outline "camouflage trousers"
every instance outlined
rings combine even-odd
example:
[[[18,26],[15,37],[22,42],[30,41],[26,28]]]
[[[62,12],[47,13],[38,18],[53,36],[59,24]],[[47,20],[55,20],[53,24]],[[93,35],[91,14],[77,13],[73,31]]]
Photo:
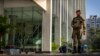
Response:
[[[82,35],[80,31],[81,30],[73,30],[72,37],[73,41],[73,45],[76,46],[76,45],[80,46],[81,44],[81,39]]]

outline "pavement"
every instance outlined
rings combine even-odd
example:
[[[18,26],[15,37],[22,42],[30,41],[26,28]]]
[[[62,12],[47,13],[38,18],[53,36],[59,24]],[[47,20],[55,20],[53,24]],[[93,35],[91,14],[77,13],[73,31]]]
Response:
[[[70,54],[64,53],[66,54],[60,53],[39,53],[35,54],[20,54],[12,55],[4,54],[0,54],[0,56],[100,56],[100,53],[88,53],[76,54],[72,54],[68,53]]]

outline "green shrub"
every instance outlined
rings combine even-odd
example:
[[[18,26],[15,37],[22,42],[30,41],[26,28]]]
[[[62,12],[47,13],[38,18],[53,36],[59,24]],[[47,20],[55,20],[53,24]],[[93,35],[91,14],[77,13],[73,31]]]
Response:
[[[7,22],[7,17],[3,16],[0,16],[0,47],[3,47],[4,45],[4,40],[1,39],[3,39],[3,37],[7,31],[7,30],[10,26]],[[1,41],[1,40],[2,40],[2,41]]]
[[[57,50],[59,47],[59,45],[54,42],[52,44],[52,50],[53,52],[57,52]]]

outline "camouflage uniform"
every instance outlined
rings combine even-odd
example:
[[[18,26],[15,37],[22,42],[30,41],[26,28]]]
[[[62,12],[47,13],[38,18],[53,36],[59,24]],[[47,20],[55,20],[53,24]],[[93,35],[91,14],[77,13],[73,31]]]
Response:
[[[73,44],[74,48],[73,48],[75,52],[77,52],[76,49],[76,44],[79,44],[78,45],[78,52],[80,52],[81,42],[82,32],[80,32],[80,30],[83,26],[83,29],[85,29],[84,23],[84,19],[80,16],[76,16],[78,17],[74,17],[72,21],[71,25],[73,29],[72,37],[73,41]],[[78,42],[79,43],[77,43],[77,42]]]

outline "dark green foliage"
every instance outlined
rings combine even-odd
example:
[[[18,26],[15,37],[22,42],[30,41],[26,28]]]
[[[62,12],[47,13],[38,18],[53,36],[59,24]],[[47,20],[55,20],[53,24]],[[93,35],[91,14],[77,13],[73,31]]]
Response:
[[[0,48],[4,47],[5,43],[4,38],[4,36],[7,31],[7,30],[10,26],[7,22],[7,18],[3,16],[0,16]]]
[[[92,28],[89,30],[88,41],[89,39],[89,44],[91,47],[93,51],[95,51],[99,50],[100,52],[100,29],[98,28],[96,29]]]
[[[10,26],[7,22],[7,18],[2,16],[0,16],[0,35],[4,35],[7,31],[8,27]]]

